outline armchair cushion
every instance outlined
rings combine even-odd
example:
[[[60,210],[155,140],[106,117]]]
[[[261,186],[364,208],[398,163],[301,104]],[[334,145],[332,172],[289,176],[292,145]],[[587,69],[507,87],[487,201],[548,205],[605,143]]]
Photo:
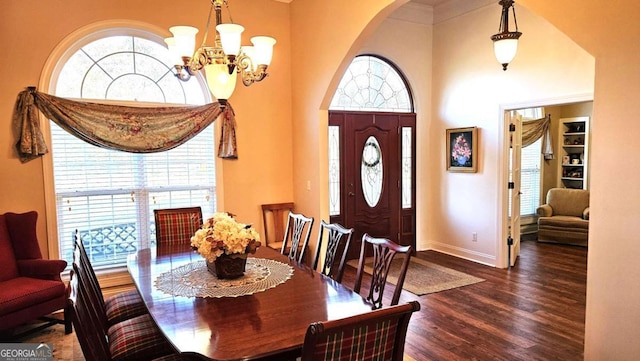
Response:
[[[28,277],[18,277],[13,279],[0,282],[0,289],[3,289],[0,293],[0,316],[6,315],[19,310],[60,298],[64,298],[66,292],[64,283],[59,281],[35,279]],[[34,316],[39,317],[40,315]]]
[[[19,272],[21,276],[41,279],[61,281],[60,273],[66,268],[67,264],[65,260],[30,259],[29,259],[17,261]]]
[[[15,258],[19,260],[24,259],[41,259],[42,255],[39,246],[36,233],[37,211],[31,211],[29,212],[19,214],[10,212],[5,214],[8,231],[13,242]]]

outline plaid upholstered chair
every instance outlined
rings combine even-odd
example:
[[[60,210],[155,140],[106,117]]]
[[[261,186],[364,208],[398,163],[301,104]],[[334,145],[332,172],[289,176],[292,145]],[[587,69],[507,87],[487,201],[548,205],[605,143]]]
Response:
[[[302,352],[302,361],[380,360],[389,361],[403,361],[404,347],[408,326],[412,313],[420,310],[420,305],[416,300],[409,303],[376,310],[369,313],[331,321],[315,322],[308,327],[305,337]]]
[[[69,298],[73,323],[80,346],[86,360],[104,361],[119,360],[173,360],[178,358],[177,352],[160,331],[149,314],[134,317],[112,325],[106,324],[106,315],[103,309],[98,307],[100,295],[92,284],[85,265],[80,261],[79,257],[75,257],[73,264],[73,271],[69,286],[70,291]]]
[[[365,233],[362,238],[361,249],[354,287],[354,291],[359,294],[366,265],[368,261],[366,254],[373,254],[372,263],[370,267],[372,269],[371,282],[366,300],[371,302],[374,309],[381,308],[386,282],[394,257],[399,253],[404,254],[404,260],[400,267],[394,293],[392,298],[391,305],[397,305],[398,303],[413,250],[412,246],[401,246],[387,239],[381,238],[375,238]],[[372,253],[366,251],[370,246],[373,250]]]
[[[74,246],[73,263],[81,263],[86,273],[88,282],[92,288],[94,293],[98,295],[95,304],[100,310],[104,310],[104,314],[106,318],[106,323],[107,327],[115,324],[141,315],[148,314],[147,308],[137,290],[133,290],[121,292],[106,298],[103,296],[101,287],[83,243],[80,238],[77,230],[74,234]]]
[[[316,252],[313,265],[313,269],[317,269],[320,258],[323,241],[326,234],[327,243],[324,260],[320,270],[321,273],[332,278],[338,282],[341,282],[347,255],[354,229],[345,229],[342,225],[335,223],[330,224],[322,220],[319,232],[318,241],[316,245]],[[340,251],[343,251],[338,263],[336,265],[336,257]]]
[[[156,253],[159,255],[166,255],[191,249],[190,240],[197,230],[201,227],[203,223],[201,207],[188,207],[186,208],[160,209],[154,210],[156,234]]]

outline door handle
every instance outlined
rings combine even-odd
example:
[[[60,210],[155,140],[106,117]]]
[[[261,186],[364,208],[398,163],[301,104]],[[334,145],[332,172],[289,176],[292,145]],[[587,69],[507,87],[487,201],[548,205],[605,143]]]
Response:
[[[349,191],[348,196],[353,197],[355,196],[355,193],[354,192],[350,192]]]

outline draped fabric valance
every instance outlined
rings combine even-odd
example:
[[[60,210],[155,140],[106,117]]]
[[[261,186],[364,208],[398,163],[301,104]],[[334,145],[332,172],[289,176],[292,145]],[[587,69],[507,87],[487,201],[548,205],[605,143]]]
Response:
[[[218,149],[218,156],[222,158],[237,158],[234,111],[228,103],[223,109],[217,102],[199,106],[134,107],[81,101],[75,101],[39,92],[32,86],[18,94],[14,110],[13,122],[19,136],[17,148],[21,161],[25,162],[43,155],[48,152],[40,127],[39,119],[36,109],[69,133],[89,143],[103,148],[135,153],[148,153],[164,151],[174,148],[186,142],[215,121],[219,115],[223,115],[222,133]]]
[[[542,137],[542,151],[545,159],[553,159],[553,151],[550,133],[550,115],[539,119],[522,122],[522,146],[525,147],[534,143]]]

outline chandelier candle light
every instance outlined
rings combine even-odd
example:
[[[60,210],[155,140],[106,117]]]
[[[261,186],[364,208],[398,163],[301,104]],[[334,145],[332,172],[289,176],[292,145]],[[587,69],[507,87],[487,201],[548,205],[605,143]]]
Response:
[[[211,0],[211,5],[201,47],[195,49],[195,39],[198,29],[190,26],[174,26],[169,29],[173,36],[165,39],[168,48],[175,60],[176,77],[183,81],[187,81],[200,70],[204,69],[209,90],[223,107],[234,91],[237,77],[239,72],[244,85],[248,86],[255,82],[261,81],[268,75],[267,69],[271,61],[275,39],[267,36],[256,36],[251,38],[252,46],[241,46],[241,35],[245,28],[240,25],[232,23],[222,23],[221,8],[223,4],[228,8],[228,0]],[[216,15],[216,34],[213,48],[206,45],[211,16],[214,10]]]
[[[492,35],[491,39],[494,43],[494,52],[497,59],[502,65],[505,72],[509,63],[512,61],[516,54],[518,45],[518,40],[522,34],[522,33],[518,31],[518,27],[513,0],[500,0],[499,3],[502,7],[499,29],[499,33]],[[509,9],[512,9],[515,28],[515,32],[509,31]]]

